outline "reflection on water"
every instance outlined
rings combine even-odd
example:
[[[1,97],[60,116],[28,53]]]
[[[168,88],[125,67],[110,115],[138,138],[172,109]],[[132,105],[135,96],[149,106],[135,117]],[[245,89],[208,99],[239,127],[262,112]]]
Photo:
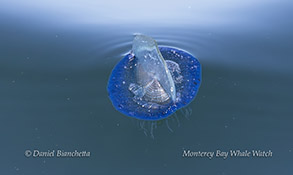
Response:
[[[0,49],[0,127],[2,147],[5,151],[0,163],[8,169],[0,170],[2,174],[26,174],[56,174],[56,170],[63,170],[68,174],[139,174],[225,174],[256,174],[287,174],[291,171],[292,154],[288,151],[293,149],[292,138],[292,94],[293,56],[291,22],[288,17],[292,12],[288,12],[285,3],[276,5],[271,11],[272,6],[267,4],[263,7],[257,6],[261,10],[250,14],[242,21],[231,19],[234,12],[226,19],[226,23],[204,24],[197,25],[192,19],[189,24],[180,25],[151,23],[120,24],[67,23],[61,20],[41,20],[31,17],[12,14],[1,10]],[[127,117],[116,111],[108,98],[106,88],[108,77],[113,67],[131,48],[134,33],[142,33],[153,37],[161,45],[176,47],[188,51],[199,59],[202,65],[202,83],[197,97],[189,106],[192,112],[188,120],[179,114],[180,126],[178,128],[176,121],[169,123],[173,132],[162,122],[154,132],[155,140],[150,139]],[[201,159],[181,159],[182,148],[205,151],[237,149],[271,149],[276,156],[271,159],[231,159],[223,161],[218,159],[209,161]],[[73,150],[78,149],[90,151],[92,155],[90,159],[45,159],[28,159],[23,156],[23,151],[28,148]],[[250,8],[246,7],[240,14],[248,14]],[[244,164],[251,168],[239,172]],[[269,15],[273,11],[275,16]]]

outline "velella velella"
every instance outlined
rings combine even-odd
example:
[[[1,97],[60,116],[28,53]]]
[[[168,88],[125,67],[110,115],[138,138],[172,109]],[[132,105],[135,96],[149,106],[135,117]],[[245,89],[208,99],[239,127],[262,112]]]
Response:
[[[190,54],[185,51],[176,48],[168,47],[159,47],[153,38],[143,35],[136,35],[133,41],[132,49],[113,69],[109,79],[107,88],[110,100],[116,109],[127,116],[143,120],[147,120],[154,121],[166,118],[179,109],[187,105],[196,97],[201,81],[201,66],[198,60]]]

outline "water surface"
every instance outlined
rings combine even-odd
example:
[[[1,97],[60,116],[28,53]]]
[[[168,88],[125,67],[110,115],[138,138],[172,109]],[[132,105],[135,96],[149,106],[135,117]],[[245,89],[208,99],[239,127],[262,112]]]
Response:
[[[150,18],[143,18],[143,22],[127,21],[126,15],[120,22],[118,17],[111,22],[98,18],[96,24],[92,19],[85,22],[82,18],[76,21],[66,15],[59,18],[51,13],[40,12],[41,8],[34,8],[29,14],[28,9],[15,4],[3,3],[12,10],[2,10],[0,18],[1,25],[0,30],[0,132],[2,155],[0,161],[1,166],[0,170],[1,174],[240,174],[290,174],[293,150],[292,127],[293,45],[292,22],[289,17],[292,13],[288,6],[293,4],[287,1],[279,2],[270,1],[247,5],[237,10],[232,8],[218,17],[214,14],[205,18],[207,22],[195,18],[196,12],[187,13],[172,22],[147,21]],[[136,122],[116,111],[109,100],[106,89],[108,78],[112,69],[119,60],[130,51],[134,33],[141,33],[154,37],[159,45],[176,47],[187,51],[199,59],[202,65],[202,83],[197,97],[187,108],[193,112],[187,119],[179,113],[180,128],[175,121],[170,120],[171,132],[163,121],[154,132],[155,140],[145,135]],[[273,158],[263,159],[218,159],[182,158],[182,149],[208,151],[238,149],[255,149],[272,150],[274,154]],[[26,158],[23,154],[26,149],[41,149],[86,150],[91,152],[91,157],[82,159],[70,158],[59,159],[55,158]],[[17,12],[12,9],[13,5],[23,10]],[[102,19],[112,19],[110,14]]]

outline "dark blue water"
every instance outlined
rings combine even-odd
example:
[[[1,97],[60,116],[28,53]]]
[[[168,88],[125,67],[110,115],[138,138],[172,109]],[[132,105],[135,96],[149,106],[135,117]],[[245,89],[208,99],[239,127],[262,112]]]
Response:
[[[244,174],[288,175],[292,173],[293,150],[292,123],[293,52],[292,13],[290,9],[291,3],[286,1],[280,2],[255,2],[237,9],[230,8],[218,21],[217,15],[204,18],[206,23],[190,17],[181,16],[181,20],[175,19],[174,24],[156,21],[128,22],[116,20],[105,23],[97,19],[97,23],[76,21],[68,16],[59,16],[51,11],[51,16],[36,7],[31,10],[24,6],[4,2],[0,12],[0,133],[1,144],[0,174],[37,174],[148,174]],[[185,109],[177,114],[179,119],[180,127],[174,118],[169,120],[170,130],[165,122],[158,123],[158,127],[154,131],[154,139],[145,135],[138,122],[123,115],[114,109],[108,97],[106,88],[109,75],[113,67],[131,48],[134,33],[142,33],[153,37],[160,45],[181,48],[193,54],[202,63],[202,82],[197,98]],[[225,160],[218,158],[182,158],[182,152],[185,148],[197,151],[208,151],[238,149],[249,149],[272,150],[273,158],[229,158]],[[25,157],[23,152],[27,150],[84,150],[92,152],[89,158],[41,158]],[[196,11],[190,14],[196,17]]]

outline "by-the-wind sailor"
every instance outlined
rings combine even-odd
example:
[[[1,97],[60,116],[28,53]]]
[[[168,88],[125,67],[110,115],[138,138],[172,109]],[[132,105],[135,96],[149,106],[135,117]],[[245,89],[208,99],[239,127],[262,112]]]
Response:
[[[158,120],[166,118],[177,110],[190,103],[195,97],[199,88],[201,80],[201,67],[199,61],[187,52],[178,49],[167,47],[158,47],[156,41],[147,36],[141,35],[137,35],[134,39],[131,53],[125,56],[115,67],[112,72],[108,82],[108,93],[114,107],[119,111],[128,116],[144,120]]]

